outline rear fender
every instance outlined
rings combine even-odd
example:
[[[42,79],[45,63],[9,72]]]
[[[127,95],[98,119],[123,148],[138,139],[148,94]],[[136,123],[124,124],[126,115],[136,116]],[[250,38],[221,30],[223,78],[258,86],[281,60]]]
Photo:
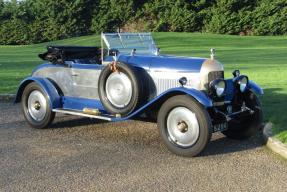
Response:
[[[18,103],[21,102],[22,96],[23,93],[25,88],[29,83],[36,82],[43,90],[47,96],[50,104],[51,109],[55,108],[59,108],[61,107],[60,96],[58,91],[51,81],[50,80],[46,78],[34,77],[28,77],[21,82],[17,92],[16,97],[14,103]]]

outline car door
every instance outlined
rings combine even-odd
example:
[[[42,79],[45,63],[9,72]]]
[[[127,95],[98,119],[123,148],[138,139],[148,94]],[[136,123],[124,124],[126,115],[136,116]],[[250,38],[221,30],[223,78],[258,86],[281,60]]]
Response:
[[[98,90],[98,81],[101,71],[104,66],[97,64],[71,64],[72,88],[73,88],[72,93],[73,97],[87,98],[90,99],[99,99]]]

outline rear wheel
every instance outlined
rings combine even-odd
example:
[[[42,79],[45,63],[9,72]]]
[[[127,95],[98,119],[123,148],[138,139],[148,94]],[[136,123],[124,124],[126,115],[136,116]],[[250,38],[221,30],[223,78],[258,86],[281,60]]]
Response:
[[[167,100],[162,106],[159,112],[157,121],[160,134],[165,144],[170,151],[178,155],[185,156],[195,156],[202,152],[206,146],[210,139],[212,131],[211,128],[211,123],[209,115],[205,109],[192,98],[186,95],[178,95],[180,96],[175,96]]]
[[[55,113],[51,110],[48,98],[44,91],[43,90],[37,83],[34,82],[27,85],[23,93],[22,98],[21,105],[22,103],[22,110],[25,118],[31,127],[35,128],[39,128],[39,129],[48,127],[53,120],[55,116]]]
[[[241,140],[246,139],[254,135],[259,131],[262,126],[263,118],[262,108],[259,99],[253,92],[249,91],[244,95],[243,96],[241,103],[245,105],[249,108],[255,112],[252,115],[248,116],[240,117],[233,120],[228,123],[228,130],[221,132],[229,138],[234,139]],[[238,110],[240,109],[236,109],[234,110]]]

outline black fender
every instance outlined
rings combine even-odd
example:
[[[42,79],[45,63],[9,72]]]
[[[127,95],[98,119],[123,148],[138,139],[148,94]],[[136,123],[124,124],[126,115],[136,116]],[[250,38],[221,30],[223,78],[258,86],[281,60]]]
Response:
[[[21,82],[19,88],[18,88],[14,103],[18,103],[21,102],[23,92],[25,88],[29,83],[34,82],[35,82],[43,89],[49,100],[50,105],[51,109],[60,108],[61,108],[61,98],[59,92],[50,80],[46,78],[36,77],[28,77]]]

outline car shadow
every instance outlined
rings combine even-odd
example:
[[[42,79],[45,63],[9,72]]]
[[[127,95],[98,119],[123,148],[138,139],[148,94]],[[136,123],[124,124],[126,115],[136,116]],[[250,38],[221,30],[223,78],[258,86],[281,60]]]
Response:
[[[104,124],[108,122],[103,120],[97,119],[95,119],[83,117],[78,117],[70,115],[66,115],[68,116],[61,116],[56,118],[55,117],[56,121],[52,123],[49,127],[49,129],[55,129],[68,128],[66,127],[73,128],[82,126],[86,126],[96,124],[100,124],[98,123]]]
[[[212,139],[205,149],[199,156],[210,156],[224,154],[233,153],[243,151],[251,150],[260,147],[264,145],[264,140],[262,134],[262,132],[260,132],[256,135],[255,135],[248,139],[244,140],[236,140],[230,139],[226,137],[222,134],[220,133],[216,133],[214,134]]]
[[[101,138],[107,140],[112,141],[116,138],[118,140],[126,143],[131,146],[141,148],[143,147],[151,149],[160,153],[167,150],[157,132],[157,128],[155,123],[149,123],[139,121],[123,122],[119,122],[113,123],[96,119],[72,117],[67,116],[63,119],[57,119],[57,122],[53,123],[50,127],[50,129],[56,129],[67,128],[72,129],[83,128],[82,132],[85,131],[83,127],[88,126],[96,124],[106,124],[102,126],[94,126],[93,129],[95,134],[101,132]],[[220,133],[214,133],[210,142],[207,146],[205,150],[198,156],[209,156],[232,153],[236,152],[249,150],[254,149],[260,147],[264,144],[264,140],[262,136],[262,131],[256,135],[246,140],[238,141],[240,140],[233,140],[226,137]],[[122,133],[124,132],[128,132],[128,135]],[[125,127],[130,124],[132,126]],[[145,123],[147,127],[145,130]],[[91,137],[94,135],[91,133]]]

